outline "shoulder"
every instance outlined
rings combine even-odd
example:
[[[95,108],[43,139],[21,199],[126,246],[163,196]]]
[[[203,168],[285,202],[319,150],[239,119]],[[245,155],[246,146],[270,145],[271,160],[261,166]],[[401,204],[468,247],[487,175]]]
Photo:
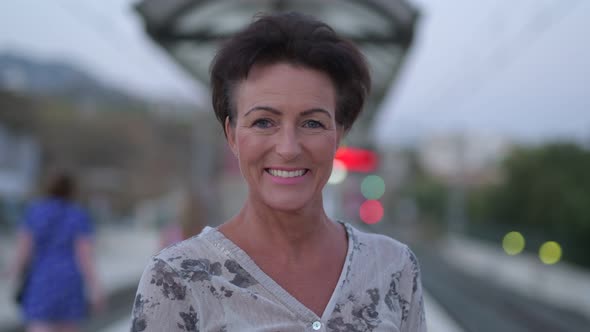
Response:
[[[368,255],[372,256],[371,259],[381,262],[387,265],[391,264],[396,266],[402,268],[408,265],[417,264],[417,261],[413,252],[405,243],[393,238],[382,234],[365,232],[347,224],[354,245],[359,252],[365,251]]]
[[[164,266],[160,262],[164,263],[174,270],[178,271],[184,268],[188,264],[190,265],[199,262],[206,264],[217,253],[208,240],[209,232],[213,229],[206,227],[201,233],[183,241],[176,243],[165,248],[155,255],[153,255],[152,264],[157,264],[160,266]]]
[[[40,220],[44,220],[47,216],[53,214],[56,209],[54,203],[51,199],[45,198],[38,198],[28,203],[23,211],[23,220],[25,224],[29,224],[36,223]]]
[[[73,201],[62,201],[62,205],[65,209],[66,213],[70,216],[74,215],[74,216],[86,219],[87,218],[89,218],[89,214],[87,209],[84,206],[77,202]]]
[[[26,210],[33,213],[47,213],[47,211],[63,211],[64,209],[69,213],[75,212],[73,213],[85,214],[86,210],[83,206],[78,203],[74,201],[65,200],[48,197],[44,198],[39,198],[32,201],[27,205]]]
[[[28,204],[26,206],[26,211],[31,212],[35,212],[40,210],[44,210],[50,208],[52,204],[51,205],[51,200],[50,200],[46,198],[38,198],[33,200]]]
[[[168,300],[176,300],[186,301],[195,304],[196,298],[191,298],[186,295],[197,290],[203,291],[205,289],[209,290],[208,286],[201,283],[195,283],[195,281],[209,282],[213,277],[221,275],[221,263],[216,259],[219,255],[207,239],[207,234],[212,228],[205,228],[201,234],[165,248],[152,257],[145,268],[137,291],[147,297],[162,297]]]

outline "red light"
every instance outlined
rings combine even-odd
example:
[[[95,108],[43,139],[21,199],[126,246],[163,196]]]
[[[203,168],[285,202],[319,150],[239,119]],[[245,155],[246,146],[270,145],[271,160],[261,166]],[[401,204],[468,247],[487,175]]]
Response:
[[[363,149],[346,147],[341,147],[336,151],[335,158],[343,163],[346,167],[348,171],[366,173],[373,172],[376,170],[378,162],[378,157],[376,153],[372,151]]]
[[[360,210],[360,217],[362,221],[368,224],[374,224],[380,221],[384,214],[384,210],[382,205],[379,201],[375,200],[367,200],[361,205]]]

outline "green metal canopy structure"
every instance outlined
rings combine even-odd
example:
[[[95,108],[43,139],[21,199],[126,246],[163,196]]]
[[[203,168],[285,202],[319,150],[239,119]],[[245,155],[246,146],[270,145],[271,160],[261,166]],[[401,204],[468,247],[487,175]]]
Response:
[[[207,86],[209,82],[208,72],[210,63],[220,42],[252,21],[253,16],[259,13],[294,11],[310,14],[332,26],[338,33],[351,40],[361,47],[371,66],[374,89],[364,113],[349,136],[353,136],[352,140],[361,144],[379,103],[392,84],[412,41],[419,12],[405,0],[143,0],[136,5],[136,9],[145,21],[146,31],[153,40],[162,47],[182,66]]]

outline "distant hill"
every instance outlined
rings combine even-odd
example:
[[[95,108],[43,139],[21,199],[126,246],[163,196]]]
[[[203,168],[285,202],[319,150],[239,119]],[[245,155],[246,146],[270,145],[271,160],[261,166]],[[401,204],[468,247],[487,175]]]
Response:
[[[28,95],[62,97],[78,102],[123,103],[138,101],[137,98],[99,81],[94,77],[82,69],[68,63],[57,61],[42,61],[26,56],[13,53],[0,53],[0,90],[16,91]]]

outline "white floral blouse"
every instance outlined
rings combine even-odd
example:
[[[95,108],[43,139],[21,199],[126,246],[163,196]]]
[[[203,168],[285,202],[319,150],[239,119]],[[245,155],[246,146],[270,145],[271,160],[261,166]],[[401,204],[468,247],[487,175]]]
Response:
[[[348,248],[347,257],[338,283],[321,317],[303,305],[262,271],[247,254],[214,228],[206,227],[201,234],[166,249],[155,256],[146,268],[139,284],[133,310],[131,331],[279,331],[283,332],[300,331],[325,331],[352,332],[369,331],[426,332],[426,327],[418,262],[407,246],[386,236],[361,232],[345,223],[348,236]]]

